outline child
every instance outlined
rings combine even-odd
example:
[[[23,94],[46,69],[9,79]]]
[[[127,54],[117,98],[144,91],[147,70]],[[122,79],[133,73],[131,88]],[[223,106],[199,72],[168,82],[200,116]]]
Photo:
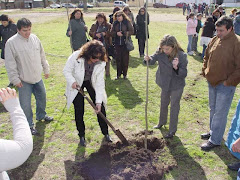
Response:
[[[187,51],[188,55],[193,55],[192,46],[192,40],[194,35],[196,35],[196,31],[197,23],[198,23],[196,19],[195,18],[194,13],[191,12],[189,15],[188,17],[187,15],[187,26],[186,30],[188,37],[188,42]]]
[[[159,129],[167,123],[168,111],[168,106],[171,101],[170,116],[170,120],[169,131],[165,138],[172,138],[175,134],[177,130],[178,118],[180,107],[180,101],[183,91],[185,84],[185,79],[187,75],[187,55],[185,54],[174,36],[169,35],[165,35],[161,41],[158,49],[155,54],[150,57],[145,55],[144,60],[149,62],[152,66],[157,60],[159,66],[156,75],[156,83],[160,86],[162,90],[161,95],[161,101],[160,116],[158,125],[153,128]]]
[[[198,56],[200,54],[201,56],[201,53],[198,53],[197,49],[198,37],[199,32],[202,27],[202,21],[201,23],[202,15],[203,14],[199,13],[197,15],[197,22],[196,33],[193,37],[192,42],[192,51],[194,51]]]

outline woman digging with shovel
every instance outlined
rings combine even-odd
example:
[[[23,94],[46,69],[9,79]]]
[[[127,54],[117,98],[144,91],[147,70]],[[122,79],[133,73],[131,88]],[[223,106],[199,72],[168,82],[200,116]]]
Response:
[[[101,112],[106,116],[105,107],[107,102],[107,98],[105,90],[105,86],[104,75],[106,62],[107,60],[106,51],[103,45],[100,41],[94,40],[83,45],[81,49],[76,51],[69,57],[67,62],[64,68],[63,72],[67,82],[66,94],[67,98],[67,107],[69,108],[72,102],[74,105],[75,115],[75,119],[81,146],[85,146],[85,126],[83,118],[84,114],[84,96],[79,92],[85,88],[86,88],[92,100],[96,106],[96,111],[99,124],[103,135],[104,135],[107,142],[112,142],[112,140],[108,133],[108,127],[106,123],[103,119],[98,113]]]

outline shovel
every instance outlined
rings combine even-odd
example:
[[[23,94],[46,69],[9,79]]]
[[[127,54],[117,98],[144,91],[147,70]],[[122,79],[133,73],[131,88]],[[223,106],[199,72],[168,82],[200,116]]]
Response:
[[[109,125],[115,134],[116,134],[123,144],[127,145],[129,144],[127,140],[124,136],[119,129],[115,129],[113,126],[109,121],[104,115],[101,111],[98,113],[103,120]],[[94,109],[95,110],[97,109],[95,105],[84,93],[82,89],[78,88],[77,89],[89,103]]]

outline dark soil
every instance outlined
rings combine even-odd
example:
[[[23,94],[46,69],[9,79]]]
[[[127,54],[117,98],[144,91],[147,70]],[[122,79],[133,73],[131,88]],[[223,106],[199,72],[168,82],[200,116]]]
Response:
[[[136,139],[130,140],[128,146],[124,145],[119,142],[115,144],[108,144],[102,145],[98,152],[91,154],[89,158],[81,163],[77,164],[77,170],[79,175],[80,173],[82,177],[87,180],[94,180],[98,179],[105,180],[125,180],[129,179],[134,180],[159,180],[163,178],[164,172],[172,169],[172,167],[164,165],[158,162],[159,152],[157,149],[163,149],[166,143],[163,139],[157,139],[156,137],[152,137],[147,140],[148,149],[144,149],[144,137],[137,137],[145,134],[141,132],[135,135]]]
[[[182,98],[186,101],[193,101],[194,98],[196,98],[198,97],[191,94],[187,94]]]

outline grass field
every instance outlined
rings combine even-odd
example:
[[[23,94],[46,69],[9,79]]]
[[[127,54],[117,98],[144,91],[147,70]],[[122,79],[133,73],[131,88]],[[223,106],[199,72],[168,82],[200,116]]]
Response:
[[[42,179],[81,179],[81,175],[76,173],[74,169],[76,163],[85,159],[92,153],[98,150],[101,145],[103,136],[101,134],[96,118],[93,111],[89,105],[85,102],[85,117],[87,148],[79,147],[79,140],[74,120],[74,112],[72,107],[68,110],[64,109],[66,102],[64,95],[66,83],[62,73],[62,70],[68,57],[71,53],[69,42],[69,38],[65,36],[67,25],[67,18],[62,16],[46,22],[38,22],[33,24],[33,31],[40,39],[47,54],[47,58],[51,68],[51,75],[49,79],[44,80],[47,92],[47,113],[56,119],[52,122],[48,124],[35,121],[37,130],[42,134],[39,136],[34,136],[34,149],[32,154],[28,160],[20,167],[8,172],[11,179],[33,179],[37,180]],[[160,161],[167,165],[178,164],[173,170],[165,174],[164,179],[184,179],[201,180],[206,179],[215,180],[236,179],[237,173],[227,169],[227,164],[237,161],[228,151],[223,142],[221,147],[209,152],[205,152],[201,151],[200,146],[203,142],[200,138],[200,134],[209,130],[208,90],[206,80],[200,75],[202,64],[200,57],[192,57],[188,56],[188,73],[187,82],[181,102],[181,109],[179,117],[178,131],[173,139],[167,141],[167,146],[163,149],[160,157]],[[132,134],[144,130],[145,124],[144,113],[146,93],[146,67],[142,62],[138,54],[138,48],[136,39],[132,38],[136,49],[130,53],[130,62],[128,76],[128,80],[123,80],[115,81],[116,71],[116,65],[111,65],[111,77],[106,79],[106,89],[108,97],[108,104],[107,115],[110,121],[125,134],[128,139],[133,138]],[[187,37],[185,31],[186,25],[182,23],[173,23],[157,21],[151,21],[149,27],[150,32],[149,47],[149,54],[154,53],[163,35],[168,34],[175,35],[185,51],[187,44]],[[157,66],[150,66],[149,85],[149,101],[148,110],[149,130],[158,123],[160,98],[160,89],[155,82],[155,74]],[[12,139],[12,130],[8,115],[0,104],[0,137],[4,139]],[[239,88],[237,88],[230,111],[226,130],[225,134],[225,138],[240,95]],[[149,15],[159,13],[159,18],[162,18],[164,14],[177,13],[181,17],[181,12],[179,9],[172,8],[162,11],[157,11],[150,9]],[[0,69],[0,87],[5,87],[9,84],[6,72],[4,65]],[[168,129],[168,124],[162,131],[155,130],[153,135],[161,139]],[[85,16],[88,28],[94,22],[92,17]],[[113,138],[114,142],[118,141],[117,137],[110,131]],[[35,106],[33,97],[32,105],[34,112]],[[11,17],[14,17],[14,12],[11,12]],[[33,13],[26,11],[23,13]],[[110,14],[108,10],[106,14]]]

